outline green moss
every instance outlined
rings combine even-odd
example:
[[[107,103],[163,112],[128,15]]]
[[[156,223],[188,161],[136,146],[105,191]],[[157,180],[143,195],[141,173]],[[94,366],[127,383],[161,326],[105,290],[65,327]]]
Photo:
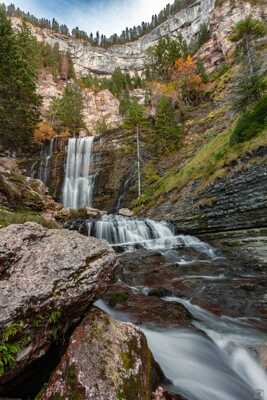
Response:
[[[47,223],[40,213],[32,211],[26,209],[18,210],[11,210],[4,208],[0,208],[0,228],[6,227],[12,224],[23,224],[27,222],[35,222],[45,227],[50,228],[55,228],[58,226],[51,222]]]
[[[114,307],[118,304],[124,303],[127,302],[128,298],[129,298],[129,294],[126,292],[115,292],[117,293],[113,293],[109,301],[109,304],[113,307]]]

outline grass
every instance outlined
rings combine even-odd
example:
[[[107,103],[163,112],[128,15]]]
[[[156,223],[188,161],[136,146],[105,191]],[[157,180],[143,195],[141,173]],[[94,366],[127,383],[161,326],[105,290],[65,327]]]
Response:
[[[179,191],[189,183],[201,178],[204,185],[206,185],[220,176],[225,176],[227,172],[225,168],[233,161],[239,158],[247,152],[267,144],[267,129],[262,132],[251,140],[242,144],[230,145],[230,138],[232,133],[232,129],[230,129],[213,138],[208,144],[204,145],[194,157],[183,168],[178,171],[173,170],[154,185],[152,185],[148,193],[144,195],[146,206],[152,206],[156,203],[158,198],[164,193],[168,193],[174,190]]]
[[[0,208],[0,228],[6,227],[12,224],[23,224],[27,222],[35,222],[48,228],[53,228],[57,227],[52,223],[49,223],[44,219],[40,213],[29,210],[11,210],[4,208]]]

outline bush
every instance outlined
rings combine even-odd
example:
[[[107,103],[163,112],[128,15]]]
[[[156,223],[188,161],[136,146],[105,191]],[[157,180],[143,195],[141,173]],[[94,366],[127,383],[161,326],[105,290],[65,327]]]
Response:
[[[249,140],[264,130],[267,126],[267,95],[261,98],[251,110],[243,114],[238,121],[236,126],[234,129],[230,139],[230,144],[235,144],[242,143]]]

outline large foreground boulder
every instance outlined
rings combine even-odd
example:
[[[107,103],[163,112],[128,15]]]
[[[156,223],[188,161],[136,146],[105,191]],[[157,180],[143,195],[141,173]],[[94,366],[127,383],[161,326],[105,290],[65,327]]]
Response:
[[[59,365],[53,374],[46,390],[40,397],[42,400],[63,399],[95,400],[151,400],[153,389],[158,382],[153,358],[143,333],[131,324],[127,324],[112,320],[108,315],[98,309],[94,308],[75,331],[71,338],[69,346]]]
[[[104,242],[82,236],[78,233],[65,230],[49,230],[34,223],[27,223],[23,225],[12,225],[1,230],[0,239],[0,386],[12,379],[31,363],[46,353],[54,341],[64,335],[72,325],[77,323],[84,315],[90,305],[105,292],[112,278],[114,269],[116,265],[116,256],[112,249]]]

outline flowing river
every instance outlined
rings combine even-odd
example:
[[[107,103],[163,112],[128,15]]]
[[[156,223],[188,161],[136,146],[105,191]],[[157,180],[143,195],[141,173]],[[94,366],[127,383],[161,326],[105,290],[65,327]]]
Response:
[[[138,258],[141,253],[146,260],[145,268],[149,268],[154,264],[156,254],[163,260],[162,272],[175,269],[178,282],[189,282],[194,296],[190,297],[190,291],[183,293],[181,297],[175,295],[175,288],[169,296],[164,295],[164,288],[169,292],[169,281],[162,279],[160,283],[162,302],[176,304],[183,307],[190,313],[192,320],[190,326],[180,327],[164,326],[140,321],[139,325],[145,334],[155,358],[168,380],[167,386],[170,393],[178,394],[189,400],[267,400],[267,375],[259,360],[259,352],[265,348],[267,341],[266,325],[263,318],[252,315],[253,309],[248,313],[247,303],[253,303],[254,298],[242,297],[242,291],[237,284],[245,286],[263,279],[252,270],[236,271],[223,256],[213,248],[195,237],[175,234],[172,226],[164,222],[130,219],[119,216],[105,216],[99,221],[88,223],[88,233],[99,238],[108,240],[113,247],[124,251],[120,257],[121,269],[125,271],[129,258],[133,266],[133,259]],[[235,301],[235,293],[231,294],[231,301],[222,307],[222,313],[212,312],[194,303],[196,299],[209,303],[213,296],[218,296],[216,302],[224,304],[228,295],[229,286],[236,284],[236,297],[240,309],[233,318],[230,303]],[[119,282],[126,285],[134,293],[151,294],[152,288],[137,277],[140,271],[132,269],[123,283],[123,274],[118,278]],[[112,307],[103,299],[95,304],[117,319],[136,323],[126,308]],[[264,292],[259,291],[257,301],[263,300]],[[151,272],[142,270],[142,276],[147,273],[152,279]]]

